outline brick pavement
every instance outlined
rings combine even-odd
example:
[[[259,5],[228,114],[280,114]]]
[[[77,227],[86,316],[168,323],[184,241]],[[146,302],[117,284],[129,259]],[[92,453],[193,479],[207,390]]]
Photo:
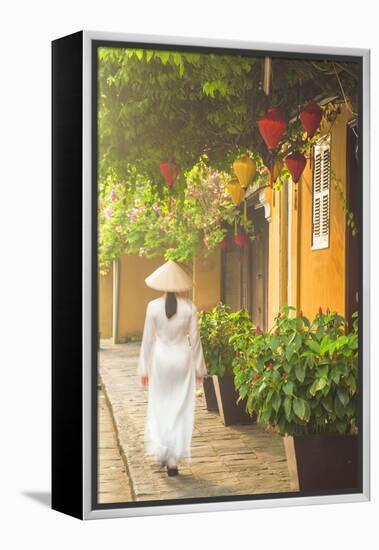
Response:
[[[181,465],[179,477],[168,478],[165,469],[161,468],[144,455],[144,447],[143,436],[147,391],[140,386],[136,373],[136,367],[139,351],[139,343],[112,345],[108,340],[102,340],[99,361],[99,369],[103,386],[110,403],[120,450],[130,475],[131,489],[131,498],[138,501],[181,498],[257,494],[289,491],[288,470],[281,436],[257,424],[224,427],[218,415],[206,411],[204,397],[196,397],[196,414],[192,445],[192,462],[188,465]],[[104,436],[100,430],[100,439]]]
[[[130,501],[132,497],[130,484],[127,472],[119,450],[117,438],[111,415],[104,392],[100,389],[98,393],[98,409],[99,413],[98,432],[99,449],[98,490],[98,503],[110,503]]]

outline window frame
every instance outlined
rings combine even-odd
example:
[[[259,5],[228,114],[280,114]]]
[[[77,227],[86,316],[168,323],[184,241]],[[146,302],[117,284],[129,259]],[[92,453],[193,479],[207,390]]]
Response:
[[[312,219],[311,242],[311,250],[314,251],[326,249],[330,247],[331,229],[331,215],[331,187],[332,173],[331,169],[332,161],[331,157],[332,145],[331,134],[323,135],[312,148],[312,195]],[[323,163],[323,156],[326,150],[329,152],[329,168],[328,185],[327,190],[323,189],[323,174],[324,170]],[[315,187],[316,183],[315,179],[316,161],[316,153],[317,149],[320,149],[320,189],[316,195]],[[320,234],[315,236],[315,204],[318,197],[320,201]],[[327,224],[327,231],[326,235],[322,235],[323,219],[323,200],[325,196],[328,197]]]

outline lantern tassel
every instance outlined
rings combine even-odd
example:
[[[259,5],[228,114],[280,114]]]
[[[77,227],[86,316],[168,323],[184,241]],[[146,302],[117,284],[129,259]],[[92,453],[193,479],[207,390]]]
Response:
[[[237,220],[235,217],[234,224],[234,235],[237,236]]]
[[[247,223],[247,204],[245,199],[244,201],[244,214],[243,212],[244,225],[248,224]]]

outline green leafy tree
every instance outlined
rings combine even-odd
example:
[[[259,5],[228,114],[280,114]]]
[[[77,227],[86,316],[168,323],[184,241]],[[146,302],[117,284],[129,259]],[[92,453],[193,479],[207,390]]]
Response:
[[[203,53],[184,51],[105,47],[99,49],[98,141],[99,151],[99,252],[101,269],[106,269],[110,261],[125,252],[137,253],[148,257],[165,252],[166,258],[188,261],[202,248],[207,253],[213,251],[225,232],[225,225],[240,219],[239,210],[232,205],[224,187],[231,173],[231,162],[244,151],[254,156],[259,168],[255,181],[261,184],[267,183],[267,164],[270,159],[257,127],[257,121],[270,105],[278,105],[292,121],[275,154],[285,154],[292,150],[306,150],[312,142],[303,132],[296,117],[298,107],[302,102],[315,97],[333,97],[324,110],[325,117],[332,123],[336,115],[335,100],[343,99],[354,109],[357,84],[357,67],[351,63],[318,62],[301,60],[272,59],[274,80],[270,97],[262,92],[262,58],[249,55],[226,55],[222,53]],[[159,164],[166,159],[175,160],[182,169],[172,191],[168,190],[160,173]],[[252,234],[251,222],[245,228],[248,234]],[[208,159],[202,164],[197,161],[205,155]],[[283,166],[282,177],[288,174]]]
[[[304,60],[273,59],[274,80],[270,96],[266,96],[262,90],[262,58],[246,55],[226,55],[222,53],[200,53],[169,50],[152,50],[121,48],[99,48],[99,146],[101,167],[122,160],[135,165],[139,172],[148,175],[156,186],[161,186],[163,182],[159,172],[159,164],[168,157],[176,160],[183,172],[192,167],[203,154],[208,154],[212,166],[219,169],[230,169],[227,156],[238,147],[253,150],[267,160],[267,152],[257,128],[257,121],[270,105],[278,105],[285,113],[288,119],[296,117],[298,106],[309,99],[325,97],[346,100],[354,107],[357,90],[357,66],[352,63],[315,62]],[[300,149],[307,140],[298,129],[295,123],[283,139],[283,143],[293,142]],[[294,127],[297,138],[293,136]]]

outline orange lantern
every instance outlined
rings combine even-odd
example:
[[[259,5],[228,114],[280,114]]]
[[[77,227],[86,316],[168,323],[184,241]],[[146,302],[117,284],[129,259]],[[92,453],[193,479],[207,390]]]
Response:
[[[278,159],[269,167],[270,177],[270,182],[272,186],[278,178],[280,174],[283,167],[283,164],[282,160]]]

